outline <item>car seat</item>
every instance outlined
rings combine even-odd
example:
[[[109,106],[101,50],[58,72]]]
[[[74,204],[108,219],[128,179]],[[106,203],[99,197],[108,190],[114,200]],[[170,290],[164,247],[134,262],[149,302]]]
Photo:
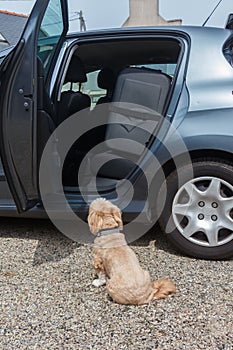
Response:
[[[105,135],[105,145],[106,151],[99,154],[94,155],[91,160],[92,173],[103,164],[98,173],[98,176],[108,178],[123,179],[135,168],[135,164],[141,155],[143,147],[137,144],[138,143],[147,147],[153,133],[159,125],[161,119],[165,110],[167,98],[171,84],[171,78],[162,72],[142,67],[129,67],[122,70],[117,79],[115,87]],[[112,160],[116,157],[121,157],[121,159]]]
[[[73,56],[67,71],[64,83],[70,83],[70,89],[61,93],[61,97],[59,103],[58,102],[57,125],[58,125],[70,116],[86,108],[89,108],[91,104],[91,100],[89,96],[85,94],[80,91],[73,91],[73,83],[77,83],[81,84],[87,81],[87,78],[84,65],[80,58],[76,56]]]
[[[97,104],[108,103],[112,101],[112,98],[114,87],[116,80],[116,75],[112,69],[110,68],[103,68],[99,73],[97,79],[97,81],[98,87],[102,89],[107,90],[106,96],[100,97],[98,101],[97,100]]]

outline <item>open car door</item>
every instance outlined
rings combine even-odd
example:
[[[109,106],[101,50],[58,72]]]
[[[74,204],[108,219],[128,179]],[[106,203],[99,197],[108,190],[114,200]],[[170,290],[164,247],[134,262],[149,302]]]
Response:
[[[37,103],[40,96],[37,86],[37,64],[38,58],[43,65],[45,77],[45,82],[49,82],[50,76],[63,41],[68,29],[68,21],[67,0],[37,0],[32,11],[20,40],[16,47],[5,59],[1,64],[0,73],[0,86],[1,90],[0,101],[0,153],[7,181],[19,212],[26,211],[36,205],[39,201],[37,141]]]

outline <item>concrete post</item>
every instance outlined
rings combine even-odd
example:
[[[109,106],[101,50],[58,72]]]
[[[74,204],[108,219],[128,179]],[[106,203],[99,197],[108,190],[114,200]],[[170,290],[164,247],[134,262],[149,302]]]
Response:
[[[158,0],[129,0],[129,16],[128,18],[123,25],[123,27],[132,26],[150,26],[173,25],[181,25],[181,20],[176,20],[168,21],[164,20],[164,18],[159,15],[159,4]]]

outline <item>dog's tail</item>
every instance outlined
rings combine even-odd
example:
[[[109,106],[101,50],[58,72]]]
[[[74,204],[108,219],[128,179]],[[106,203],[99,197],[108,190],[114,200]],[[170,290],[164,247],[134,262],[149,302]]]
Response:
[[[159,299],[168,297],[169,294],[172,294],[176,292],[176,288],[174,284],[171,280],[164,278],[157,280],[152,282],[152,288],[155,290],[153,299]]]

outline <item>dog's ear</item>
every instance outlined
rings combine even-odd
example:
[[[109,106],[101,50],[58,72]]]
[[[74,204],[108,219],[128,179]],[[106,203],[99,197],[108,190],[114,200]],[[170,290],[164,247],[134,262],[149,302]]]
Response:
[[[122,229],[123,229],[122,215],[120,209],[118,207],[114,207],[112,210],[112,214],[114,219],[118,225],[119,228]]]
[[[102,212],[97,211],[93,210],[90,210],[88,217],[88,222],[90,229],[91,233],[95,234],[99,233],[98,232],[102,227],[103,221],[103,217]]]

